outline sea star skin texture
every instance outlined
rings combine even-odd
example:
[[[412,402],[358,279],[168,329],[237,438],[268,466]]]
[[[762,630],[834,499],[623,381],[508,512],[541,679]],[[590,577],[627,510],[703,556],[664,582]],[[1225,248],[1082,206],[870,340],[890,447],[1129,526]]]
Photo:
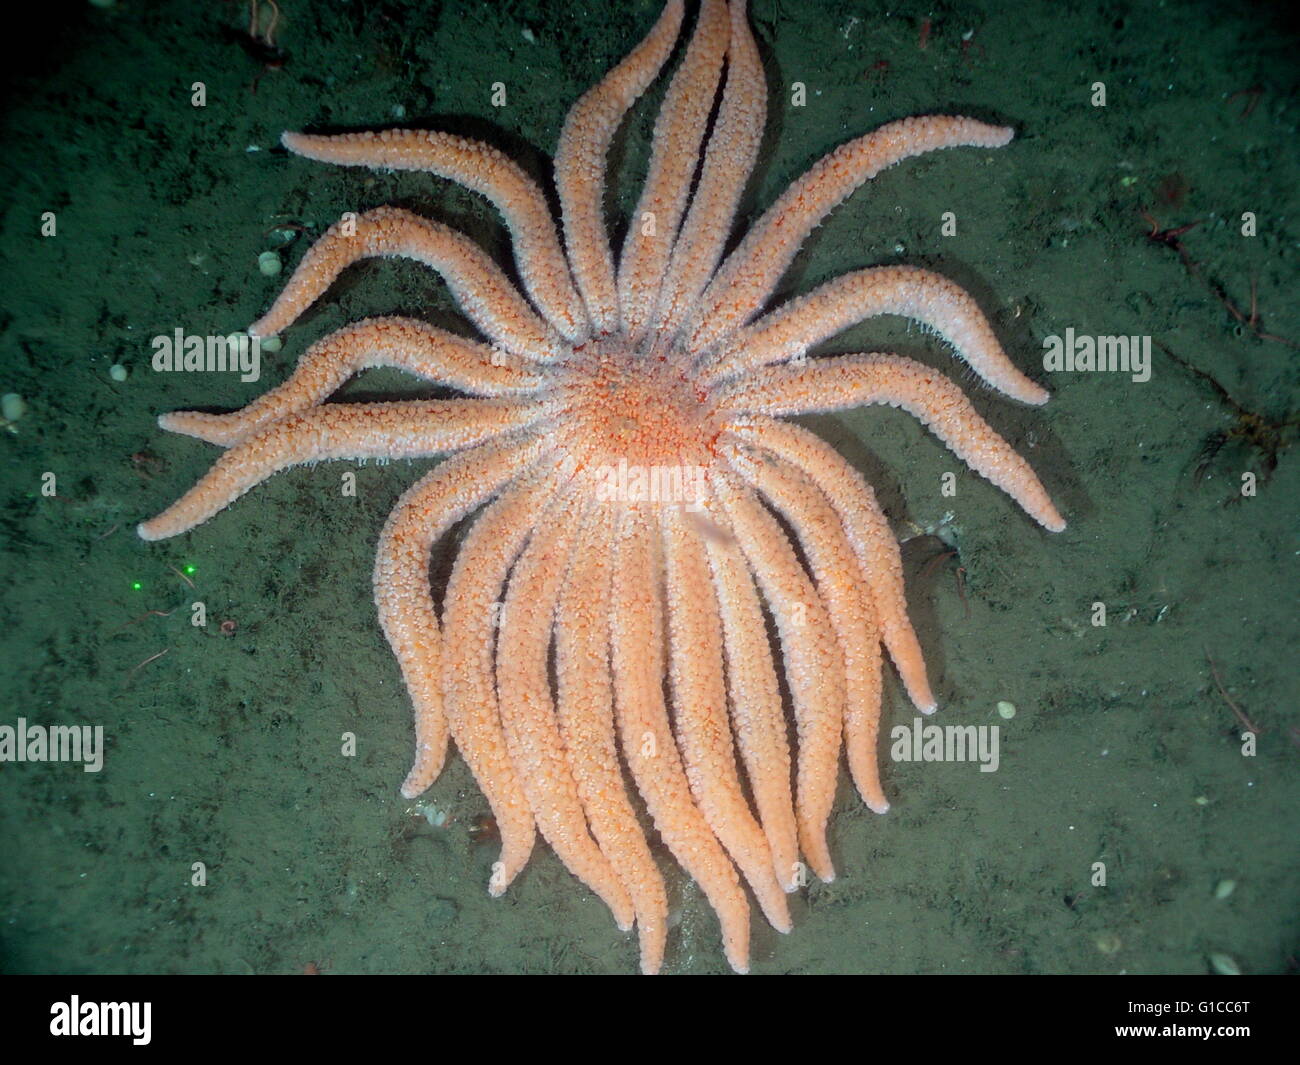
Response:
[[[827,832],[843,749],[861,799],[878,814],[889,809],[877,762],[884,648],[921,713],[937,706],[907,611],[899,547],[866,480],[821,439],[783,417],[877,403],[903,407],[1049,531],[1065,524],[1036,475],[947,378],[918,362],[881,353],[807,358],[809,349],[859,320],[882,314],[906,315],[942,337],[987,385],[1023,403],[1043,404],[1048,394],[1014,367],[970,295],[937,274],[906,266],[861,269],[761,314],[803,240],[839,202],[885,167],[939,147],[1006,145],[1013,131],[958,117],[905,118],[841,146],[796,180],[724,259],[742,192],[755,163],[766,115],[765,79],[742,1],[705,0],[657,121],[646,184],[617,263],[603,221],[606,151],[621,121],[672,53],[684,17],[682,0],[670,0],[642,43],[569,111],[556,152],[557,221],[538,185],[496,148],[428,130],[283,137],[290,151],[321,162],[432,173],[478,191],[499,209],[511,236],[521,290],[464,235],[395,207],[380,207],[335,223],[307,253],[252,335],[285,331],[354,262],[379,255],[411,257],[436,269],[485,344],[403,317],[359,321],[311,345],[285,382],[234,414],[170,413],[159,425],[229,449],[189,492],[138,530],[149,541],[194,529],[275,471],[324,458],[449,456],[404,493],[380,534],[373,580],[378,615],[413,701],[417,753],[401,793],[411,799],[436,781],[452,739],[491,805],[503,843],[488,889],[499,896],[527,864],[538,832],[625,929],[638,928],[642,972],[658,972],[665,959],[669,921],[666,886],[623,778],[623,764],[660,838],[717,911],[726,959],[737,972],[749,969],[749,893],[776,930],[791,929],[786,894],[804,884],[803,862],[825,881],[835,876]],[[456,400],[326,405],[325,401],[354,373],[389,365],[465,394]],[[439,614],[427,576],[433,544],[482,507],[460,545]],[[618,469],[698,474],[689,493],[630,492]],[[780,678],[789,692],[797,742],[789,742]]]
[[[668,905],[665,885],[623,784],[613,710],[613,679],[610,663],[610,621],[613,570],[609,548],[614,536],[616,515],[607,508],[593,507],[582,529],[558,603],[555,634],[557,670],[556,709],[568,759],[591,830],[632,898],[640,942],[642,969],[657,972],[663,960],[668,927]]]

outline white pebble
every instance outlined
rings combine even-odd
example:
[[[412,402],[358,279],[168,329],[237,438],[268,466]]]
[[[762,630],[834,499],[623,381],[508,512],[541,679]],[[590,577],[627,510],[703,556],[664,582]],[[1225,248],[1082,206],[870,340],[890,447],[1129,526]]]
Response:
[[[419,802],[411,808],[411,812],[417,816],[424,818],[431,827],[438,828],[445,827],[449,821],[449,813],[432,803]]]
[[[280,273],[282,266],[281,258],[277,252],[273,251],[264,251],[258,257],[258,266],[261,273],[266,276],[274,276]]]
[[[1214,972],[1219,975],[1241,975],[1241,969],[1235,959],[1225,953],[1213,952],[1208,955],[1208,959]]]
[[[261,351],[268,353],[275,353],[281,350],[283,343],[282,339],[278,336],[270,336],[272,337],[261,338],[259,346]]]
[[[1236,887],[1236,881],[1232,879],[1225,879],[1218,882],[1214,891],[1214,898],[1218,900],[1225,900],[1231,896],[1234,892]]]
[[[111,366],[109,370],[109,375],[112,380],[119,383],[126,381],[129,374],[128,368],[120,363],[116,363]]]
[[[997,703],[997,711],[999,716],[1005,720],[1012,720],[1016,715],[1017,709],[1013,703],[1004,700]]]
[[[1113,956],[1121,950],[1123,945],[1119,936],[1113,932],[1107,931],[1098,934],[1094,939],[1094,944],[1101,953],[1108,956]]]
[[[0,398],[0,414],[6,422],[17,422],[25,413],[27,408],[24,399],[16,393],[9,393]]]

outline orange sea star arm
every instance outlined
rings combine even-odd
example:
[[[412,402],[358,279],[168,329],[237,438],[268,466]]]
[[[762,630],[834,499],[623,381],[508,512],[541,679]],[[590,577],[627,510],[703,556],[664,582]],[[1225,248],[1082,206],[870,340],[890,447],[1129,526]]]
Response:
[[[726,82],[716,124],[710,136],[699,181],[687,215],[675,242],[660,299],[654,327],[666,335],[675,332],[686,318],[720,261],[743,191],[757,158],[766,116],[766,88],[765,77],[742,0],[730,4],[730,37],[728,46]]]
[[[733,475],[718,471],[712,479],[728,520],[776,622],[789,687],[795,710],[797,736],[796,815],[803,853],[814,872],[825,882],[833,881],[835,873],[826,838],[826,829],[835,795],[845,693],[842,658],[830,620],[819,593],[806,574],[783,530],[754,494]]]
[[[776,878],[786,892],[800,887],[798,872],[799,849],[791,786],[791,763],[786,723],[777,674],[758,591],[724,515],[716,505],[701,521],[723,628],[728,689],[733,727],[749,785],[769,844]]]
[[[616,716],[623,753],[640,794],[660,836],[687,873],[699,884],[719,917],[725,954],[734,971],[749,971],[749,906],[735,869],[693,801],[669,721],[662,683],[665,670],[661,567],[655,536],[654,517],[642,506],[631,505],[624,509],[615,537],[613,590],[610,610],[611,644]]]
[[[682,0],[669,0],[655,26],[631,53],[573,105],[566,119],[555,154],[555,179],[561,205],[564,234],[571,270],[587,309],[589,319],[598,332],[613,333],[619,326],[619,309],[613,261],[604,219],[605,157],[611,141],[625,113],[653,80],[673,48],[683,16]]]
[[[400,791],[409,800],[426,790],[439,775],[445,756],[448,732],[444,708],[441,636],[428,577],[432,545],[456,523],[490,498],[541,456],[545,444],[536,436],[521,437],[510,435],[453,456],[425,475],[404,493],[387,519],[378,544],[373,574],[373,590],[380,623],[398,662],[414,709],[415,759]]]
[[[166,539],[201,524],[273,474],[302,463],[338,459],[383,459],[429,457],[471,446],[496,435],[543,419],[546,407],[493,400],[452,400],[448,401],[331,405],[291,414],[255,432],[221,455],[210,470],[179,500],[156,517],[138,526],[139,535],[146,540]]]
[[[942,374],[914,360],[883,354],[856,354],[813,360],[807,366],[770,366],[718,389],[720,403],[739,414],[793,415],[835,410],[876,403],[903,408],[920,420],[966,464],[1016,500],[1034,519],[1050,531],[1061,531],[1066,524],[1032,469],[978,414],[960,389]]]
[[[501,720],[509,753],[540,832],[566,867],[610,907],[620,930],[630,930],[635,919],[632,901],[609,860],[589,834],[585,815],[555,715],[549,676],[549,655],[555,609],[584,513],[584,497],[573,491],[559,493],[546,508],[512,570],[502,608],[496,652],[496,678]]]
[[[381,207],[333,224],[304,256],[278,298],[264,316],[248,328],[251,335],[266,336],[281,333],[321,296],[345,268],[366,257],[405,257],[421,262],[442,274],[458,306],[485,335],[520,357],[543,362],[563,357],[569,345],[536,314],[487,254],[466,236],[446,226],[398,208]]]
[[[631,896],[636,915],[642,973],[658,973],[663,962],[669,920],[665,885],[628,796],[623,777],[613,713],[613,683],[610,666],[611,551],[616,515],[611,506],[597,504],[592,508],[575,549],[567,581],[560,593],[555,631],[556,711],[568,759],[591,830]]]
[[[631,343],[637,342],[651,319],[664,281],[674,241],[684,213],[721,70],[729,34],[728,6],[721,0],[704,0],[685,56],[670,83],[655,124],[650,164],[622,251],[618,274],[618,291],[622,325]]]
[[[304,352],[290,378],[238,411],[225,414],[184,411],[159,416],[161,428],[227,447],[255,430],[286,415],[321,404],[355,373],[369,368],[394,367],[428,380],[480,396],[503,396],[529,392],[545,385],[538,367],[504,351],[457,336],[415,319],[391,317],[363,320],[344,327],[316,342]]]
[[[735,747],[728,719],[721,624],[703,543],[680,506],[663,509],[661,520],[665,566],[665,599],[670,652],[669,666],[675,735],[692,793],[709,826],[740,869],[773,928],[786,933],[791,927],[786,897],[775,876],[772,855],[762,830],[753,816],[742,791],[735,761]]]
[[[871,133],[845,143],[820,160],[782,194],[752,228],[711,281],[687,326],[689,350],[701,353],[746,322],[767,299],[806,238],[835,207],[862,184],[886,168],[908,158],[938,149],[957,146],[1001,147],[1010,141],[1014,131],[962,117],[922,116],[892,122]]]
[[[830,501],[856,555],[880,617],[884,642],[914,706],[927,715],[936,708],[921,649],[907,612],[901,556],[897,542],[871,488],[860,472],[820,437],[802,427],[758,414],[735,420],[730,429],[743,440],[790,463],[807,474]]]
[[[514,242],[516,263],[524,288],[550,324],[573,343],[584,340],[590,327],[560,246],[558,231],[541,189],[504,153],[489,145],[447,133],[418,130],[388,130],[327,136],[287,132],[280,138],[287,150],[314,160],[350,166],[428,172],[451,180],[485,196],[500,210]]]
[[[844,739],[851,774],[865,804],[875,812],[883,814],[890,808],[880,784],[877,748],[882,694],[879,620],[868,585],[839,520],[825,496],[809,478],[784,461],[733,446],[726,451],[730,462],[746,481],[759,490],[785,518],[798,537],[839,644],[845,680]]]
[[[702,376],[705,384],[742,374],[769,364],[803,356],[813,346],[856,323],[880,315],[897,315],[916,320],[948,342],[977,375],[994,388],[1023,402],[1041,405],[1048,399],[1047,391],[1023,375],[1005,354],[986,318],[967,292],[942,276],[912,266],[870,268],[846,274],[780,307],[740,331],[724,348],[721,359]]]

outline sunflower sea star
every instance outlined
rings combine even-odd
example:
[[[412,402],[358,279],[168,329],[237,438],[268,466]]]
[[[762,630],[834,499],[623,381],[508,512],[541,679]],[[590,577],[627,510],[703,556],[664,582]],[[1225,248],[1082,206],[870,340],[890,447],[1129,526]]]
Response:
[[[500,895],[526,864],[538,829],[571,871],[608,904],[620,928],[638,927],[643,972],[661,968],[668,924],[665,886],[623,780],[625,764],[660,837],[717,910],[727,959],[737,972],[748,969],[749,905],[741,878],[774,928],[790,930],[786,894],[801,884],[800,854],[823,881],[835,876],[826,838],[842,745],[861,799],[877,813],[887,810],[876,761],[883,644],[918,710],[936,707],[906,608],[899,549],[868,484],[831,446],[779,417],[876,403],[903,407],[1050,531],[1065,525],[1031,468],[981,419],[956,385],[924,364],[882,353],[804,359],[807,349],[861,319],[886,313],[907,316],[938,332],[989,386],[1033,405],[1048,395],[1013,367],[972,298],[944,278],[907,266],[858,270],[759,316],[804,239],[838,203],[885,167],[936,148],[1007,145],[1013,131],[961,117],[905,118],[841,146],[795,181],[724,258],[739,199],[756,158],[766,117],[765,80],[742,0],[706,0],[657,119],[647,180],[617,266],[602,219],[606,152],[618,125],[673,50],[684,14],[682,0],[670,0],[643,42],[568,112],[554,164],[563,231],[558,230],[541,189],[504,154],[484,144],[432,131],[283,136],[290,151],[323,162],[434,173],[480,192],[500,210],[512,237],[522,294],[485,253],[456,231],[396,208],[381,207],[332,226],[309,251],[252,336],[286,330],[352,262],[377,255],[415,258],[439,272],[486,345],[400,317],[360,321],[310,346],[286,382],[234,414],[168,413],[159,425],[229,448],[206,475],[173,506],[138,528],[147,541],[192,530],[279,469],[328,458],[428,457],[454,452],[405,493],[382,530],[373,579],[378,614],[415,706],[416,758],[401,793],[413,798],[438,777],[450,733],[492,807],[503,841],[489,890]],[[323,404],[349,376],[373,366],[395,366],[468,395],[445,401]],[[699,491],[689,499],[608,498],[612,469],[700,470]],[[438,618],[427,574],[432,547],[451,527],[487,503],[462,542]],[[795,716],[797,751],[789,750],[777,668],[783,669]],[[775,621],[779,646],[768,643],[764,607]],[[775,515],[797,534],[802,559]]]

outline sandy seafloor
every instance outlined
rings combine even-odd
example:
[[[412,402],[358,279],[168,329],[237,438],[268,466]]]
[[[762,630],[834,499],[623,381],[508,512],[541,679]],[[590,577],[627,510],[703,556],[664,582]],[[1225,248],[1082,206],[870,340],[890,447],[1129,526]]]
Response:
[[[954,568],[930,539],[906,547],[909,601],[941,700],[940,723],[994,724],[997,701],[1013,701],[996,774],[965,764],[886,764],[891,813],[869,814],[843,777],[830,831],[840,879],[795,896],[793,935],[752,922],[757,973],[1201,973],[1221,951],[1248,973],[1294,972],[1300,950],[1295,541],[1300,454],[1288,451],[1254,498],[1239,498],[1241,473],[1262,468],[1259,453],[1230,444],[1196,477],[1206,438],[1234,422],[1215,392],[1157,351],[1151,378],[1042,371],[1042,338],[1052,334],[1150,335],[1215,378],[1246,407],[1278,421],[1297,409],[1297,349],[1251,336],[1170,250],[1145,240],[1144,207],[1166,226],[1205,220],[1182,238],[1207,277],[1245,306],[1253,277],[1265,331],[1299,339],[1296,40],[1270,8],[1201,3],[755,2],[753,20],[773,95],[763,160],[743,204],[750,220],[821,153],[892,118],[945,110],[1014,124],[1019,136],[1007,149],[938,152],[891,169],[840,207],[799,257],[782,297],[861,265],[924,264],[972,289],[1016,362],[1053,390],[1046,408],[1026,408],[980,389],[937,342],[893,318],[868,322],[826,344],[825,351],[892,350],[928,361],[963,380],[982,414],[1029,459],[1070,520],[1066,532],[1049,536],[902,412],[875,408],[809,421],[869,476],[901,537],[942,524],[964,567],[964,608]],[[508,241],[491,207],[440,179],[331,168],[274,151],[280,130],[425,125],[485,137],[543,175],[568,105],[631,48],[658,14],[656,1],[281,3],[284,68],[264,73],[238,45],[245,5],[135,2],[45,8],[52,45],[13,56],[1,144],[0,391],[21,393],[29,411],[0,441],[4,538],[3,723],[103,724],[109,744],[102,773],[49,763],[0,765],[0,963],[7,972],[391,972],[634,972],[637,949],[543,844],[505,899],[486,894],[494,847],[471,836],[487,805],[457,757],[426,798],[452,818],[435,829],[397,794],[412,748],[408,701],[370,601],[372,552],[388,509],[430,462],[358,467],[358,497],[341,498],[337,463],[282,473],[188,536],[145,545],[132,528],[184,492],[213,462],[214,448],[155,428],[160,411],[236,408],[285,378],[308,343],[356,317],[401,312],[456,327],[442,282],[408,262],[355,267],[266,359],[262,381],[151,371],[148,339],[179,327],[201,335],[245,328],[283,283],[257,272],[269,227],[291,220],[318,232],[345,211],[395,202],[465,229],[508,266]],[[667,971],[723,971],[714,914],[661,850],[675,914]],[[615,148],[611,215],[625,218],[638,191],[662,79],[637,108]],[[428,394],[409,379],[385,372],[348,387],[353,398]],[[1208,653],[1230,698],[1261,727],[1256,756],[1243,758],[1239,724],[1212,679]],[[914,719],[892,673],[887,678],[885,727]],[[791,82],[807,84],[807,106],[787,107]],[[206,631],[189,624],[196,598],[210,611]],[[1258,214],[1258,236],[1240,236],[1241,212]],[[43,211],[57,213],[57,237],[39,236]],[[58,498],[39,495],[43,472],[57,474]],[[939,235],[942,212],[958,215],[957,236]],[[358,735],[358,756],[339,756],[344,732]],[[207,107],[190,106],[193,82],[207,84]],[[958,473],[956,499],[938,492],[948,470]],[[208,886],[190,886],[193,862],[206,863]],[[1095,81],[1106,83],[1107,107],[1089,106]],[[1106,604],[1108,625],[1090,625],[1093,602]],[[192,590],[171,571],[192,565]]]

